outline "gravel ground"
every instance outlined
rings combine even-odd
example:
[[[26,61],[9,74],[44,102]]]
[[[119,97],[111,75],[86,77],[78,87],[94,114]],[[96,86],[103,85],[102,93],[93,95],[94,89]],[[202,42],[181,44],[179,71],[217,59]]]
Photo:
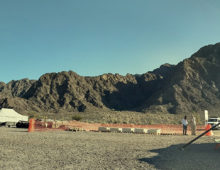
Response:
[[[196,136],[158,136],[139,134],[102,133],[100,132],[66,132],[62,131],[52,132],[38,132],[28,133],[27,130],[12,128],[0,128],[0,169],[20,169],[24,170],[55,169],[136,169],[166,169],[187,169],[202,170],[211,169],[213,170],[220,169],[220,163],[219,158],[220,154],[220,150],[215,150],[214,137],[202,137],[183,151],[178,149],[184,144],[194,138]]]

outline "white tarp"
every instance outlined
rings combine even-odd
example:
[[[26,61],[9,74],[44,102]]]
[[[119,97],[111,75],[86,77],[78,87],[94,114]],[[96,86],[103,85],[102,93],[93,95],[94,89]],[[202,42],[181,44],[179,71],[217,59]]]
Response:
[[[19,120],[24,121],[28,121],[28,116],[24,116],[18,113],[12,109],[3,108],[1,109],[0,110],[0,122],[18,122]]]

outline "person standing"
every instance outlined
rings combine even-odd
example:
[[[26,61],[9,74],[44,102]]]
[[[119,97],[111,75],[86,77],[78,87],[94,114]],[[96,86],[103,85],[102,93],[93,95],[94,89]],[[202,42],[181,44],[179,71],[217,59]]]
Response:
[[[196,135],[196,120],[194,116],[192,116],[191,125],[191,133],[192,135]]]
[[[183,131],[183,135],[187,135],[187,127],[188,125],[187,116],[184,116],[183,120],[182,118]]]

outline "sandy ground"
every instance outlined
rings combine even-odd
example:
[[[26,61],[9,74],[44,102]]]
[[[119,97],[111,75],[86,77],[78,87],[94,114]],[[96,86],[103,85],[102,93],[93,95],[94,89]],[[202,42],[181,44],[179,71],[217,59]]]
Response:
[[[220,163],[219,159],[220,155],[220,150],[215,150],[214,136],[210,137],[202,137],[183,151],[178,149],[183,145],[195,137],[196,136],[158,136],[139,134],[102,133],[100,132],[67,132],[63,131],[55,132],[38,132],[28,133],[27,130],[12,128],[0,128],[0,169],[20,169],[24,170],[47,169],[126,169],[167,169],[185,169],[204,170],[209,169],[216,170],[220,168]]]

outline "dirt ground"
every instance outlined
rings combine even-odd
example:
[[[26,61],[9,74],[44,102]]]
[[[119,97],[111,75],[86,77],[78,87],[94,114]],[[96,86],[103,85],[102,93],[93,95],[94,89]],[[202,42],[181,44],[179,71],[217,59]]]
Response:
[[[187,148],[183,151],[179,148],[196,136],[174,136],[166,135],[157,136],[142,134],[130,134],[91,132],[69,132],[65,131],[47,132],[38,132],[28,133],[26,129],[6,128],[0,128],[0,169],[34,170],[45,169],[120,169],[149,169],[162,169],[166,170],[173,169],[185,169],[204,170],[208,169],[217,170],[220,166],[219,155],[220,157],[220,150],[215,150],[214,136],[207,136],[201,138]]]

